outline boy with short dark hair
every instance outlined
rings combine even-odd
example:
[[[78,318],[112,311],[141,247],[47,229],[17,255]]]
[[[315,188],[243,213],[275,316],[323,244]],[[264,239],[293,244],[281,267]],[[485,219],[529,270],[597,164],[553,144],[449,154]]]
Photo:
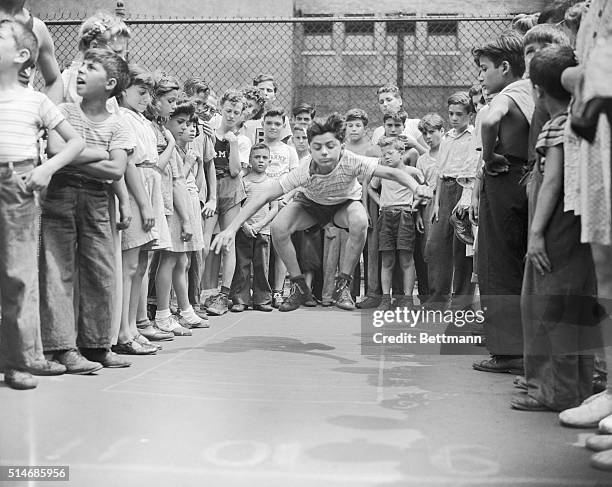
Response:
[[[41,200],[42,214],[41,237],[41,315],[45,317],[42,326],[42,340],[45,351],[53,354],[55,360],[66,366],[68,374],[89,374],[104,367],[125,367],[131,365],[110,351],[112,338],[111,314],[118,298],[108,283],[113,281],[115,273],[113,242],[108,203],[108,180],[121,180],[126,168],[128,154],[135,146],[131,133],[120,115],[108,113],[105,103],[107,99],[120,93],[130,83],[127,63],[117,55],[107,50],[90,49],[86,53],[77,78],[77,92],[82,98],[81,104],[69,103],[59,106],[67,119],[85,139],[87,147],[72,163],[56,173],[49,184],[49,190]],[[52,131],[49,136],[49,150],[52,151],[62,143]],[[74,304],[74,280],[77,274],[79,278],[79,296]],[[75,320],[74,308],[78,309],[78,319]]]
[[[457,238],[449,221],[460,200],[464,187],[474,185],[476,154],[471,152],[473,127],[469,124],[471,112],[471,100],[467,92],[458,92],[448,97],[448,111],[451,128],[443,137],[440,144],[438,163],[438,175],[431,218],[431,228],[426,245],[426,260],[428,267],[430,295],[427,305],[445,309],[451,301],[451,290],[453,294],[453,305],[460,307],[471,306],[475,287],[471,282],[472,272],[472,258],[466,255],[466,244]]]
[[[242,312],[252,303],[253,309],[268,312],[273,310],[271,304],[272,292],[268,282],[268,269],[270,250],[270,223],[278,212],[278,201],[273,201],[262,207],[244,223],[236,236],[236,267],[232,285],[233,304],[231,312]],[[266,173],[270,158],[270,150],[264,143],[253,145],[250,154],[250,160],[251,172],[243,178],[246,195],[245,205],[263,191],[270,180]],[[251,282],[251,266],[253,278]]]
[[[303,102],[295,106],[292,111],[293,117],[293,122],[295,127],[301,127],[306,130],[310,125],[314,119],[316,115],[316,111],[314,107],[307,103]]]
[[[287,206],[280,210],[272,225],[272,236],[278,251],[288,268],[292,284],[290,295],[282,302],[281,311],[293,311],[312,297],[301,272],[290,237],[294,232],[306,229],[317,223],[323,226],[331,222],[350,231],[333,297],[337,306],[342,309],[352,310],[356,307],[349,291],[353,271],[363,247],[367,233],[367,215],[361,203],[361,187],[357,181],[358,177],[368,178],[375,176],[394,180],[403,185],[411,188],[419,199],[431,198],[431,191],[428,187],[420,186],[414,178],[400,170],[379,165],[377,159],[357,155],[342,148],[345,130],[343,117],[335,113],[324,120],[314,122],[308,130],[312,159],[310,165],[303,165],[270,184],[262,194],[244,206],[240,214],[227,229],[219,234],[211,247],[217,252],[228,245],[233,245],[235,233],[246,220],[267,202],[278,198],[284,194],[298,188],[302,189]]]
[[[487,93],[498,93],[491,101],[490,107],[482,121],[482,132],[484,171],[480,193],[477,272],[482,306],[486,311],[484,327],[487,347],[492,355],[491,359],[472,364],[476,370],[491,372],[511,372],[521,373],[523,368],[523,341],[520,311],[520,296],[523,278],[524,258],[527,248],[527,202],[525,189],[520,183],[527,162],[529,125],[534,111],[531,82],[522,79],[525,68],[522,37],[515,33],[501,34],[497,39],[474,50],[474,58],[479,70],[479,79]]]
[[[35,63],[38,50],[38,42],[33,32],[24,25],[11,19],[0,20],[0,140],[0,241],[0,293],[2,297],[0,334],[0,369],[4,369],[4,381],[10,387],[16,389],[32,389],[38,385],[33,375],[59,375],[66,371],[65,366],[44,360],[40,334],[39,294],[37,257],[38,243],[38,211],[34,191],[43,191],[55,173],[77,156],[84,147],[84,142],[58,109],[46,95],[23,87],[19,82],[19,74],[25,63]],[[66,142],[65,148],[40,165],[38,141],[40,129],[56,130]]]
[[[571,211],[564,211],[564,135],[568,117],[568,105],[571,95],[561,86],[561,75],[564,69],[578,65],[570,46],[548,46],[535,53],[530,65],[530,75],[536,97],[547,109],[550,119],[544,126],[537,143],[538,160],[532,171],[532,179],[536,189],[529,197],[529,206],[535,206],[530,224],[530,229],[521,302],[525,341],[524,350],[526,394],[515,395],[511,402],[511,407],[522,410],[562,410],[576,406],[591,394],[594,368],[593,352],[602,346],[595,301],[596,287],[595,269],[589,245],[582,243],[580,218]]]

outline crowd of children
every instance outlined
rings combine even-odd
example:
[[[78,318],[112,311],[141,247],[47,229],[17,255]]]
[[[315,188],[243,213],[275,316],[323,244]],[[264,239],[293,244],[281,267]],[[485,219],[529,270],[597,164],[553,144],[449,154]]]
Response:
[[[473,49],[479,83],[448,98],[446,118],[434,112],[408,119],[398,87],[385,84],[377,93],[383,124],[368,135],[368,114],[357,107],[316,120],[313,105],[300,102],[289,117],[276,101],[278,87],[273,77],[261,73],[248,88],[226,90],[218,100],[203,78],[183,80],[124,61],[130,30],[120,19],[100,12],[80,26],[79,58],[59,78],[46,66],[51,99],[23,85],[23,70],[34,66],[40,43],[45,62],[49,56],[47,33],[35,30],[22,4],[0,23],[0,285],[2,318],[0,359],[6,384],[18,390],[37,387],[35,375],[90,374],[104,367],[129,367],[123,355],[155,355],[164,342],[209,326],[208,315],[247,311],[292,311],[303,305],[386,310],[417,306],[447,310],[486,309],[483,337],[491,357],[473,364],[474,370],[518,374],[512,409],[559,411],[562,424],[612,431],[612,386],[605,387],[605,363],[612,361],[605,337],[612,308],[612,219],[610,187],[610,85],[603,80],[609,72],[612,7],[604,0],[558,2],[538,16],[518,16],[511,30]],[[595,466],[612,469],[612,435],[604,434],[589,441]]]

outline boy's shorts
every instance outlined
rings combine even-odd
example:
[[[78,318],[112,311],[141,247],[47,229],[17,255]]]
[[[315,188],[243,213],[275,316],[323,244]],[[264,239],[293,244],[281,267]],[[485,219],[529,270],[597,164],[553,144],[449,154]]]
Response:
[[[242,203],[246,198],[246,194],[241,176],[232,177],[228,175],[217,179],[217,212],[220,216],[224,214],[233,207]]]
[[[386,207],[381,208],[377,223],[378,235],[378,247],[379,251],[388,251],[403,250],[413,252],[415,244],[416,232],[414,215],[412,209],[405,207]]]
[[[307,213],[317,221],[321,228],[331,222],[334,225],[340,228],[334,221],[334,217],[337,212],[351,204],[354,200],[347,200],[341,203],[330,205],[323,205],[315,202],[306,197],[302,192],[299,192],[294,195],[293,202],[297,204]]]

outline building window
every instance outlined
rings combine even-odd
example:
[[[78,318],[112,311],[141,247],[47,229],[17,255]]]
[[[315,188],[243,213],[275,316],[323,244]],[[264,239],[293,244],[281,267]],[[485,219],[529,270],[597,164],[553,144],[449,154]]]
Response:
[[[427,50],[431,52],[454,52],[458,50],[458,21],[454,20],[433,20],[427,21]]]
[[[303,22],[304,44],[304,50],[311,51],[332,50],[333,48],[332,40],[333,30],[333,21],[317,20]],[[318,18],[327,17],[332,17],[332,14],[306,14],[302,17],[314,17]]]
[[[344,52],[369,52],[374,50],[374,29],[375,31],[374,21],[363,20],[355,21],[344,21]],[[347,14],[346,17],[363,17],[372,16],[371,14]]]

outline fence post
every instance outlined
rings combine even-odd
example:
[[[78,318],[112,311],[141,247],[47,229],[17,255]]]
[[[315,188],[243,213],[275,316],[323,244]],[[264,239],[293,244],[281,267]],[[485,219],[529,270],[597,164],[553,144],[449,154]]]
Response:
[[[396,59],[396,84],[399,90],[400,95],[403,100],[404,78],[404,55],[405,33],[403,27],[399,29],[397,36]]]

